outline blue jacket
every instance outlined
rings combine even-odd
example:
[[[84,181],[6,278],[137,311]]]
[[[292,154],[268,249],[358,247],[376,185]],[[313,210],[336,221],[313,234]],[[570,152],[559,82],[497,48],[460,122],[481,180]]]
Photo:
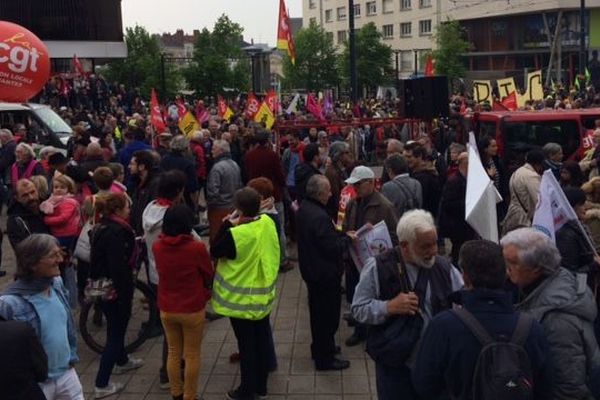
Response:
[[[7,320],[17,320],[26,322],[32,327],[38,337],[41,337],[41,322],[39,316],[29,298],[36,293],[26,294],[11,294],[11,286],[9,286],[5,292],[0,296],[0,316]],[[74,321],[71,312],[68,299],[68,293],[60,277],[55,277],[52,283],[52,288],[64,306],[67,312],[67,332],[71,353],[69,363],[72,364],[78,362],[79,358],[77,352],[77,335]]]
[[[124,148],[122,148],[119,154],[119,161],[124,167],[127,175],[129,174],[128,170],[128,166],[134,153],[140,150],[152,150],[151,146],[142,141],[134,140],[126,145]]]
[[[459,318],[450,311],[446,311],[437,315],[431,322],[424,333],[412,374],[415,389],[423,399],[439,399],[444,393],[454,399],[472,399],[472,379],[475,365],[481,349],[481,344]],[[461,292],[465,309],[472,313],[488,332],[495,337],[502,335],[511,337],[516,326],[519,314],[513,310],[510,293],[498,290],[477,289]],[[549,392],[551,388],[551,367],[548,355],[549,347],[541,326],[538,322],[534,322],[524,347],[529,356],[534,376],[534,393],[536,399],[550,399]]]

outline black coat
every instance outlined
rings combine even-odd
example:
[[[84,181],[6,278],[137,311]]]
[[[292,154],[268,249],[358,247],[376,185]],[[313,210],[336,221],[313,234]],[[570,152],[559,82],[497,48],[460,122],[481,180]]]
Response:
[[[132,299],[134,287],[134,282],[130,260],[135,247],[135,239],[134,232],[130,229],[110,219],[105,218],[92,229],[91,242],[90,277],[92,279],[107,278],[111,279],[117,292],[118,299],[125,301]]]
[[[152,170],[146,180],[144,184],[140,185],[135,179],[132,179],[130,191],[132,203],[131,208],[130,220],[135,232],[140,236],[144,234],[142,220],[143,213],[146,207],[151,201],[156,199],[157,197],[159,174],[158,170]]]
[[[350,238],[346,235],[335,230],[334,224],[327,212],[325,206],[315,200],[306,198],[302,203],[296,215],[297,227],[297,237],[299,265],[302,277],[306,283],[335,284],[340,284],[343,267],[342,256],[350,243]]]
[[[465,220],[465,206],[467,179],[459,172],[447,182],[442,191],[439,221],[441,235],[454,240],[463,241],[474,239],[476,235],[474,231]]]
[[[43,220],[43,215],[40,213],[34,213],[22,204],[16,201],[14,201],[9,207],[7,211],[7,232],[11,244],[13,248],[24,239],[34,233],[49,233],[48,229]]]
[[[577,273],[586,273],[597,268],[594,259],[594,253],[589,245],[584,233],[577,222],[571,220],[561,227],[556,233],[556,244],[561,256],[561,265],[572,272]]]
[[[423,208],[431,213],[436,218],[438,214],[441,190],[440,179],[435,170],[436,169],[425,169],[411,173],[411,177],[417,180],[422,186]]]
[[[299,200],[303,200],[305,198],[306,188],[309,179],[314,175],[320,174],[322,173],[311,164],[306,162],[304,162],[297,165],[295,169],[295,182],[296,194]]]
[[[0,321],[0,377],[0,400],[45,400],[45,396],[37,383],[45,381],[48,373],[47,356],[39,340],[34,331],[25,321]]]

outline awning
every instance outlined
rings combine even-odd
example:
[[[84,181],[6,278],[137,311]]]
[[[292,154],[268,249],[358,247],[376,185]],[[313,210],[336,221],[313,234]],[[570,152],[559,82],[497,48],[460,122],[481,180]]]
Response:
[[[50,58],[72,58],[75,54],[79,58],[127,58],[127,47],[125,42],[86,41],[44,41],[50,53]]]

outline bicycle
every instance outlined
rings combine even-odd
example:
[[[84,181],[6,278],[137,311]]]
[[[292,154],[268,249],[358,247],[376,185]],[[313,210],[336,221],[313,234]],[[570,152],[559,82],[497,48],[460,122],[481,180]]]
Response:
[[[138,278],[143,265],[148,277],[147,256],[145,244],[141,238],[135,238],[140,246],[140,252],[134,273],[134,292],[131,315],[125,336],[125,348],[128,353],[134,352],[138,348],[151,336],[152,329],[156,329],[159,320],[159,313],[156,302],[156,294],[149,284]],[[81,306],[79,320],[79,328],[82,339],[90,349],[98,353],[104,352],[106,337],[105,320],[99,306],[99,302],[84,302]]]

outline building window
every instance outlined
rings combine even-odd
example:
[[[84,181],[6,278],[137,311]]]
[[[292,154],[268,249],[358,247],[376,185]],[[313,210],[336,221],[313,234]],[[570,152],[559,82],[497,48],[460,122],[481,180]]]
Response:
[[[391,13],[394,11],[393,8],[393,4],[394,0],[383,0],[382,7],[382,12],[385,13]]]
[[[414,54],[413,55],[413,51],[407,50],[409,51],[401,51],[400,54],[400,70],[403,71],[412,71]]]
[[[360,17],[361,13],[361,9],[360,4],[354,4],[354,16],[356,17]]]
[[[326,32],[326,34],[327,40],[331,42],[332,44],[333,42],[333,32]]]
[[[329,10],[325,10],[325,21],[328,22],[332,22],[332,9],[327,9]]]
[[[382,30],[383,38],[385,39],[389,39],[393,38],[394,34],[394,26],[393,24],[389,24],[387,25],[383,25]]]
[[[419,34],[422,35],[429,35],[432,33],[431,30],[431,20],[423,20],[419,21]]]
[[[431,0],[419,0],[419,4],[420,8],[432,7],[431,6]]]
[[[338,45],[339,45],[343,44],[346,40],[347,36],[347,34],[346,30],[342,30],[337,32],[337,41]]]
[[[316,8],[316,4],[315,0],[309,0],[309,9],[313,9]]]
[[[338,21],[345,20],[346,18],[346,7],[338,7],[337,10],[337,19]]]
[[[309,20],[309,25],[313,25],[314,23],[316,26],[317,20],[316,22],[316,17],[311,17]]]
[[[412,35],[411,28],[411,22],[406,22],[408,23],[401,23],[400,26],[400,36],[403,37],[409,37]]]
[[[411,0],[400,0],[400,6],[401,10],[410,10],[411,8]]]
[[[376,4],[378,3],[374,2],[376,1],[366,2],[367,16],[376,15],[377,11],[377,7]]]

